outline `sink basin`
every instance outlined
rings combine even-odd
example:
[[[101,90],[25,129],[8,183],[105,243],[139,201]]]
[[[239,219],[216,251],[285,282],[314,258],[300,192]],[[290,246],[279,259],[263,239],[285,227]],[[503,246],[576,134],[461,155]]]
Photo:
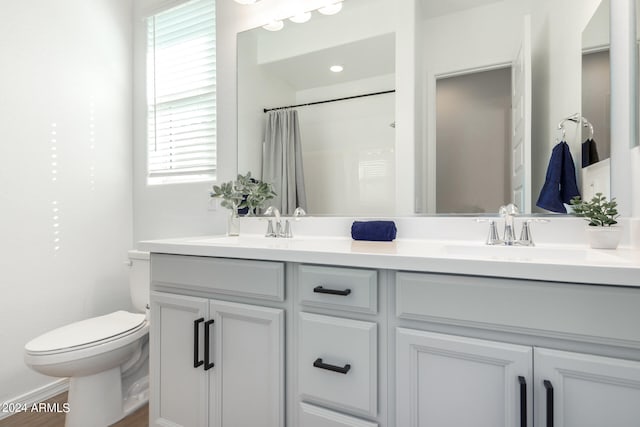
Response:
[[[616,255],[616,251],[607,251],[584,248],[558,247],[549,247],[501,246],[479,245],[459,245],[453,244],[444,246],[444,252],[448,255],[456,257],[485,258],[504,260],[523,261],[533,262],[538,261],[564,263],[568,262],[589,263],[596,263],[601,262],[612,263],[628,263],[623,257]]]

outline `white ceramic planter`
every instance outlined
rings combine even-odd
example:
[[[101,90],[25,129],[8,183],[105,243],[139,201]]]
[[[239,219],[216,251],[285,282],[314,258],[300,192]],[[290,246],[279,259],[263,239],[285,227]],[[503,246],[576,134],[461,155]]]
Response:
[[[621,239],[622,233],[622,228],[619,226],[607,226],[603,227],[591,226],[586,226],[586,231],[591,248],[598,249],[616,249]]]

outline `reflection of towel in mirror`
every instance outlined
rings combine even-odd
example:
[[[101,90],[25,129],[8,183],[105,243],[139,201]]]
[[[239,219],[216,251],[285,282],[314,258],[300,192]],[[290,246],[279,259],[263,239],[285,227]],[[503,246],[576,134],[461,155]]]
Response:
[[[597,144],[591,137],[582,143],[582,168],[586,167],[599,162],[599,157],[597,149]]]
[[[573,197],[580,195],[577,187],[575,167],[568,144],[564,140],[553,148],[547,171],[545,182],[541,191],[536,205],[542,208],[553,212],[566,213],[566,209],[564,204],[568,204]]]

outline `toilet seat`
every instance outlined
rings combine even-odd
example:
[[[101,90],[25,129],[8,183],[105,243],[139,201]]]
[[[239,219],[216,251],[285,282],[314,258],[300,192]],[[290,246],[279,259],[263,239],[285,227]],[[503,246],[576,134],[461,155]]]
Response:
[[[117,311],[110,314],[80,321],[55,329],[36,338],[25,345],[26,355],[40,359],[44,356],[54,356],[58,355],[62,357],[68,353],[83,353],[82,357],[88,356],[95,352],[100,353],[123,346],[135,341],[148,332],[149,325],[145,315],[141,313],[131,313],[124,311]]]

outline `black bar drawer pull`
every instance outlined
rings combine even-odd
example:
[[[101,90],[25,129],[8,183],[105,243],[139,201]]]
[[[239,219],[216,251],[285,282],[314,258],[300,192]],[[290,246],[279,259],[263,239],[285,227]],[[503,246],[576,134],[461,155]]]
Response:
[[[526,380],[524,376],[519,376],[518,379],[520,386],[520,423],[521,427],[527,427],[527,399]]]
[[[210,325],[214,323],[213,319],[204,322],[205,334],[205,347],[204,356],[205,360],[204,365],[204,371],[208,370],[214,367],[214,363],[210,361]]]
[[[340,290],[330,289],[326,289],[322,286],[319,285],[314,288],[313,291],[315,293],[329,294],[334,295],[347,296],[351,293],[351,289]]]
[[[546,427],[553,427],[554,423],[554,390],[551,382],[545,379],[543,383],[546,390]]]
[[[345,366],[343,367],[323,363],[323,362],[322,358],[319,358],[314,361],[313,365],[314,367],[327,370],[343,374],[347,374],[351,368],[351,364],[345,364]]]
[[[199,360],[199,324],[203,322],[205,318],[200,318],[195,320],[194,321],[194,343],[193,364],[194,368],[197,368],[205,362],[203,360]]]

